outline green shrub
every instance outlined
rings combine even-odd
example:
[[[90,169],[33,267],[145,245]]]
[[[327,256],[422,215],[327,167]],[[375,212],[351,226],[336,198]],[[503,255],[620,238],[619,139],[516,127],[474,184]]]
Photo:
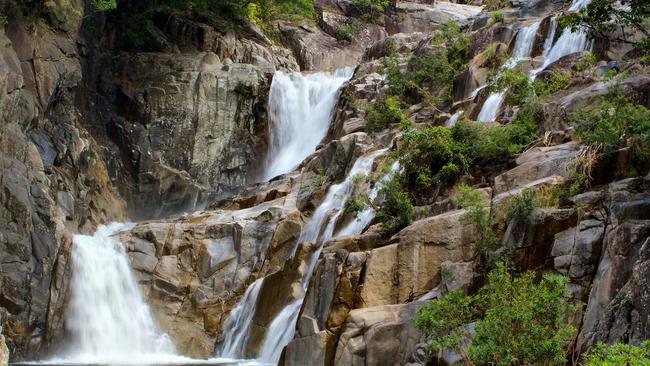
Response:
[[[535,192],[530,190],[524,190],[521,192],[511,197],[508,202],[506,218],[508,222],[521,223],[527,222],[531,214],[537,207]]]
[[[489,13],[491,19],[493,23],[499,23],[504,21],[505,20],[505,16],[503,12],[499,11],[493,11]]]
[[[92,1],[96,8],[101,11],[106,11],[113,10],[117,8],[117,5],[116,0],[94,0]]]
[[[482,53],[481,57],[484,61],[484,65],[491,69],[497,69],[503,65],[506,61],[509,56],[505,53],[499,53],[499,49],[503,44],[499,42],[493,42],[488,45]]]
[[[398,124],[402,127],[410,124],[410,120],[403,112],[400,101],[394,97],[389,97],[383,100],[375,102],[372,106],[367,115],[367,123],[365,127],[367,131],[371,132],[374,131],[380,131],[389,127],[394,124]]]
[[[616,344],[608,345],[599,343],[585,355],[585,359],[584,366],[617,366],[621,365],[630,366],[646,366],[650,365],[650,341],[645,340],[641,345]]]
[[[570,74],[566,72],[559,70],[553,70],[547,78],[543,80],[537,80],[533,85],[536,93],[539,97],[543,98],[555,93],[566,88],[569,84],[570,80]]]
[[[415,322],[427,338],[429,349],[436,352],[450,347],[465,356],[469,364],[509,366],[520,365],[563,365],[566,361],[565,348],[574,331],[572,327],[566,325],[565,317],[574,309],[567,304],[564,288],[569,279],[562,276],[544,275],[541,281],[535,281],[535,273],[529,271],[518,277],[512,277],[504,265],[498,265],[497,270],[489,274],[488,283],[474,296],[465,296],[459,291],[452,292],[440,300],[435,300],[421,308],[416,315]],[[475,334],[467,348],[463,347],[463,339],[470,337],[461,326],[473,322]]]
[[[523,104],[529,97],[535,93],[535,90],[529,76],[517,68],[500,70],[489,78],[488,83],[488,90],[492,92],[506,92],[505,103],[509,105],[518,106]]]
[[[369,199],[366,195],[362,195],[357,193],[350,196],[347,200],[344,207],[344,212],[348,214],[355,214],[364,210],[370,205]]]
[[[597,64],[597,60],[595,56],[592,52],[588,52],[585,57],[577,62],[574,66],[575,70],[579,72],[582,72],[596,65]]]
[[[483,4],[488,11],[496,11],[500,9],[506,8],[509,5],[508,0],[486,0],[482,2],[484,3]]]
[[[600,148],[607,157],[617,150],[625,147],[631,148],[637,161],[646,160],[649,155],[650,147],[650,111],[643,106],[634,103],[619,91],[614,90],[607,96],[602,98],[598,106],[576,110],[570,114],[569,121],[575,125],[576,136],[584,143]]]
[[[489,202],[480,191],[473,189],[467,185],[461,184],[457,195],[453,197],[453,202],[466,210],[466,214],[463,216],[463,220],[467,223],[475,227],[479,235],[479,237],[475,244],[482,257],[489,262],[493,260],[490,256],[490,252],[498,248],[501,244],[501,240],[496,234],[493,229],[495,222],[491,212],[491,207]]]
[[[361,17],[366,20],[371,21],[375,19],[383,13],[385,8],[390,4],[390,0],[351,0],[351,4],[361,13]]]
[[[386,82],[392,95],[402,98],[412,103],[417,103],[424,100],[430,100],[433,105],[440,107],[448,105],[452,100],[453,83],[455,78],[465,66],[469,51],[469,37],[461,31],[456,23],[444,23],[432,38],[432,49],[427,53],[412,56],[409,60],[405,71],[401,71],[397,55],[393,54],[385,58],[383,62],[384,73],[386,74]]]
[[[351,42],[357,35],[359,31],[357,24],[345,24],[340,26],[336,30],[335,38],[340,41],[346,41]]]
[[[383,196],[383,201],[377,211],[377,218],[383,225],[383,229],[388,236],[398,231],[412,222],[414,213],[414,209],[411,200],[410,194],[404,190],[401,180],[402,180],[401,174],[396,174],[386,181],[385,181],[379,193]]]
[[[407,132],[401,137],[398,152],[399,159],[405,173],[405,183],[410,187],[422,190],[430,189],[431,185],[438,182],[453,183],[461,171],[467,169],[471,161],[470,157],[466,155],[466,147],[454,139],[452,131],[444,127],[438,126],[429,128]]]

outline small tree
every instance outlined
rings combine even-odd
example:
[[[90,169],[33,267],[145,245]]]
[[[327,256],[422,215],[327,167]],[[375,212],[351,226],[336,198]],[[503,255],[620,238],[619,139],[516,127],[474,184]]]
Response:
[[[471,296],[464,296],[460,291],[452,292],[442,299],[433,301],[418,311],[415,322],[429,340],[428,345],[430,351],[439,351],[449,348],[461,353],[471,363],[478,365],[512,366],[517,365],[560,365],[566,362],[565,348],[575,329],[566,323],[566,316],[574,309],[568,304],[564,289],[568,279],[564,276],[544,275],[541,281],[535,282],[535,273],[528,272],[518,277],[511,276],[505,266],[501,264],[488,277],[488,284],[479,290],[478,294]],[[474,322],[474,336],[470,337],[469,333],[463,325]],[[469,337],[471,341],[468,347],[464,345]]]
[[[639,48],[648,56],[650,56],[650,31],[645,23],[650,16],[650,2],[646,0],[628,0],[623,2],[625,6],[619,6],[615,0],[593,0],[589,5],[578,13],[569,15],[562,19],[562,25],[571,27],[575,31],[579,29],[586,29],[591,37],[600,37],[614,41],[633,44]],[[633,39],[629,37],[630,29],[638,32],[644,36],[639,39]],[[613,36],[614,32],[619,29],[621,30],[621,36]]]

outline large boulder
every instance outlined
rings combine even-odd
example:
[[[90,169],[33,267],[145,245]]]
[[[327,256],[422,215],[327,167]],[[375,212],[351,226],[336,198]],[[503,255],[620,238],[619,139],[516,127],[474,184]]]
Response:
[[[415,350],[421,338],[421,333],[412,322],[418,308],[424,304],[420,302],[413,302],[407,304],[379,306],[352,310],[349,315],[337,344],[334,364],[339,365],[361,366],[386,365],[405,365]]]
[[[494,193],[499,194],[539,180],[547,177],[556,176],[567,178],[571,175],[571,170],[568,168],[570,163],[576,159],[580,151],[580,145],[575,142],[569,142],[564,144],[553,146],[536,147],[528,150],[523,153],[515,160],[518,166],[494,178]]]
[[[464,22],[477,15],[482,11],[482,7],[452,3],[453,2],[434,2],[434,4],[426,4],[418,2],[402,1],[398,1],[396,6],[386,15],[386,28],[389,34],[422,32],[429,33],[435,30],[442,24],[451,21]]]
[[[446,261],[459,262],[467,262],[472,260],[476,254],[474,243],[477,237],[475,229],[461,221],[466,211],[458,210],[416,221],[391,238],[391,244],[371,251],[366,265],[364,283],[359,295],[362,307],[369,307],[406,302],[419,298],[436,287],[441,282],[441,264]]]

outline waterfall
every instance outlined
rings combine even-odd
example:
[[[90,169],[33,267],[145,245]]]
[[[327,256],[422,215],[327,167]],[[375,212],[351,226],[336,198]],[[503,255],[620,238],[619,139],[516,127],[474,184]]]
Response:
[[[128,364],[159,362],[180,359],[175,354],[174,346],[166,334],[159,331],[132,272],[124,248],[111,235],[129,228],[129,225],[113,223],[107,226],[100,226],[93,236],[74,235],[71,257],[72,263],[71,296],[65,324],[70,332],[72,342],[65,358],[65,362],[86,363],[130,363]]]
[[[502,66],[507,69],[512,69],[521,61],[529,57],[530,57],[537,33],[540,26],[540,22],[536,22],[521,29],[518,33],[516,38],[512,57]],[[497,92],[491,94],[485,101],[479,114],[477,120],[481,122],[487,122],[495,120],[505,97],[505,92]]]
[[[298,243],[311,242],[320,244],[318,250],[311,256],[305,276],[302,280],[303,296],[288,305],[275,317],[266,333],[266,336],[262,345],[259,356],[259,361],[277,364],[283,348],[293,339],[298,316],[311,275],[322,250],[323,242],[334,237],[334,230],[337,219],[342,213],[347,198],[352,194],[354,186],[353,180],[356,176],[369,174],[376,158],[386,152],[385,148],[360,157],[353,166],[344,181],[330,187],[325,197],[308,222],[301,233]],[[356,225],[354,234],[359,234],[365,226]]]
[[[241,356],[248,341],[250,335],[250,331],[256,306],[257,298],[263,282],[263,278],[260,278],[250,285],[237,305],[232,309],[222,328],[227,332],[224,335],[224,341],[216,352],[220,357],[234,359]]]
[[[585,31],[581,30],[574,32],[569,28],[565,28],[562,32],[560,36],[553,46],[544,54],[544,61],[541,67],[531,72],[533,77],[534,77],[554,62],[565,56],[575,53],[584,51],[589,49],[591,44]],[[588,5],[592,0],[573,0],[569,11],[579,11]],[[553,30],[552,38],[549,39],[552,44],[555,34],[555,29],[557,26],[557,21],[554,16],[552,20],[551,26]],[[550,42],[548,37],[546,42]]]
[[[268,106],[270,122],[269,135],[269,147],[264,175],[264,180],[268,180],[278,175],[290,172],[312,153],[327,133],[338,98],[340,89],[353,75],[354,68],[345,68],[332,73],[321,72],[304,75],[300,73],[288,73],[276,72],[273,79],[270,92]]]
[[[542,54],[544,59],[547,58],[553,46],[557,29],[557,17],[553,16],[550,21],[548,33],[544,45],[543,54]]]

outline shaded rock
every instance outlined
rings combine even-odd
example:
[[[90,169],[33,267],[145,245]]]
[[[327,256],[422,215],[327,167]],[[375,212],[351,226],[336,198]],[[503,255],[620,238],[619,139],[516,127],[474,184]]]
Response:
[[[414,325],[412,321],[418,308],[423,305],[420,301],[407,304],[399,305],[389,305],[358,309],[351,311],[345,324],[336,347],[336,354],[334,362],[337,365],[401,365],[405,363],[416,348],[421,336],[420,332]]]

